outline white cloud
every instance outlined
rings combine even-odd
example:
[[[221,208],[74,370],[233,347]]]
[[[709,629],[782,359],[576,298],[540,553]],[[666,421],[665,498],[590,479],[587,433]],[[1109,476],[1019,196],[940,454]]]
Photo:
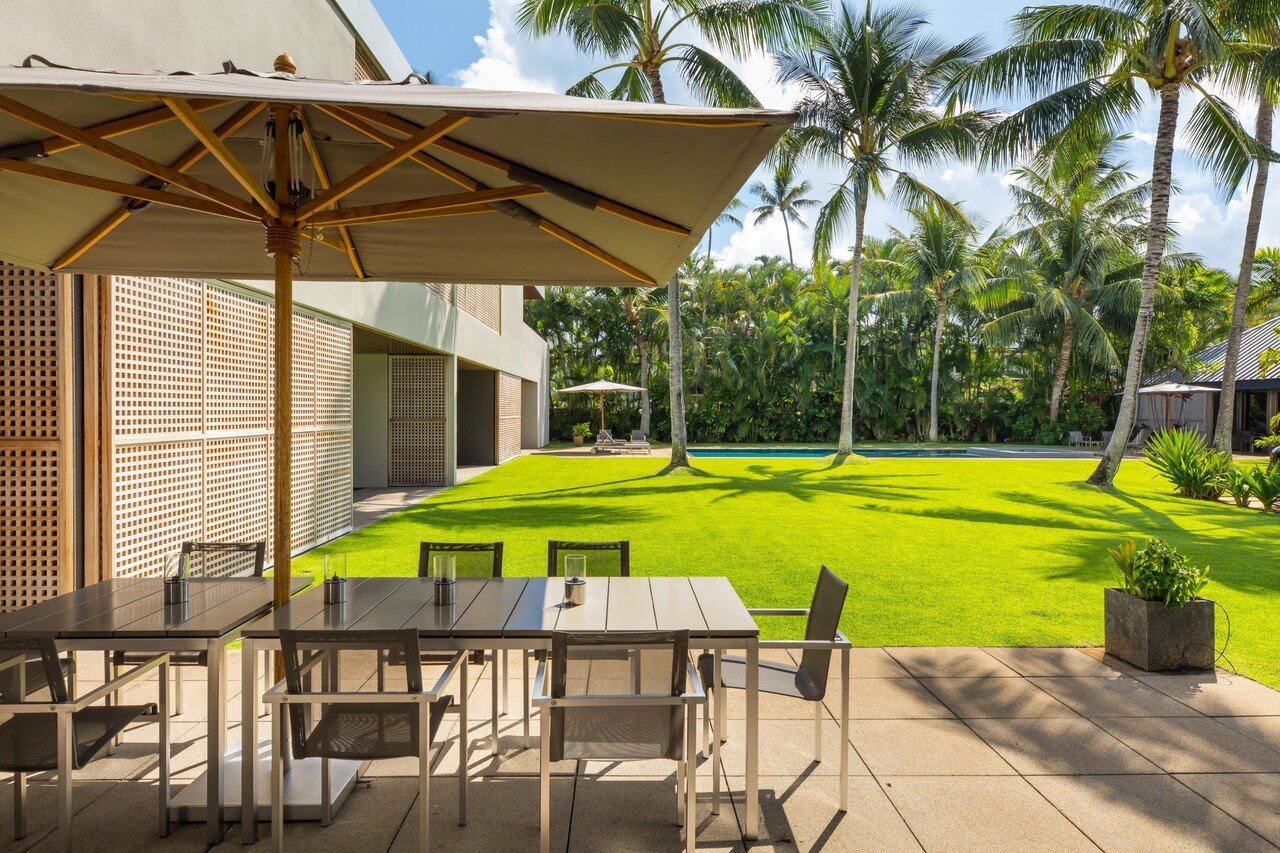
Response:
[[[953,181],[955,177],[955,171],[951,168],[947,168],[941,173],[940,180],[945,183],[949,183]]]

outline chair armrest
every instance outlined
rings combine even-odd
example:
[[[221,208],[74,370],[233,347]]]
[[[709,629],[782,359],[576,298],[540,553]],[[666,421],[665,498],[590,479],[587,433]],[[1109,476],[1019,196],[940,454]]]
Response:
[[[759,641],[757,645],[761,648],[768,648],[789,650],[824,649],[852,649],[852,644],[841,631],[837,630],[835,638],[831,641],[813,640],[779,640]]]
[[[121,674],[90,692],[74,700],[62,703],[44,702],[36,702],[0,705],[0,713],[72,713],[80,711],[107,696],[117,692],[150,671],[168,663],[170,654],[163,653]]]
[[[562,697],[552,697],[544,692],[545,676],[545,662],[539,665],[531,697],[533,704],[540,707],[615,707],[621,704],[643,706],[669,706],[706,703],[706,695],[693,663],[686,662],[688,685],[684,693],[677,696],[661,694],[625,694],[621,696],[587,696],[573,695]]]
[[[468,652],[458,652],[452,658],[430,691],[432,693],[438,696],[443,695],[445,689],[451,681],[455,678],[464,662]],[[467,697],[463,697],[464,702]]]
[[[681,697],[689,704],[700,704],[706,702],[707,697],[696,667],[692,662],[686,661],[686,670],[687,684],[685,692]]]
[[[811,611],[807,608],[748,608],[748,613],[753,616],[808,616]]]
[[[22,652],[15,652],[13,655],[0,663],[0,672],[17,666],[26,662],[26,655]]]

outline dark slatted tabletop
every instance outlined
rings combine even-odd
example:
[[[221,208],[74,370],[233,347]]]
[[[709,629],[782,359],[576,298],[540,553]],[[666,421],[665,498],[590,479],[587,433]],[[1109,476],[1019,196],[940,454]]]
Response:
[[[0,637],[49,637],[68,640],[169,638],[208,639],[221,637],[267,611],[272,603],[272,580],[268,578],[191,579],[189,600],[184,605],[164,605],[163,580],[156,578],[117,578],[88,586],[0,616]],[[298,578],[294,584],[294,593],[299,592],[310,583],[310,578]]]
[[[256,639],[277,639],[280,629],[381,630],[416,628],[424,639],[548,639],[553,631],[629,631],[689,629],[691,639],[758,638],[758,627],[726,577],[652,577],[588,578],[585,604],[569,607],[563,603],[564,579],[543,577],[459,578],[453,605],[437,605],[434,600],[434,583],[430,579],[370,577],[349,579],[344,604],[324,605],[322,589],[316,588],[243,629],[244,637]]]

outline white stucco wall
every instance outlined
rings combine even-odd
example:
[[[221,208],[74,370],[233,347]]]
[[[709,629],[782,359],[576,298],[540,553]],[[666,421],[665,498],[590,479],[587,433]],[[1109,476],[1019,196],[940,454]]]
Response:
[[[0,29],[0,63],[17,64],[33,53],[60,64],[97,69],[217,72],[226,59],[245,69],[270,71],[274,57],[287,50],[304,76],[351,80],[354,75],[355,37],[329,0],[90,0],[4,0],[4,25]]]

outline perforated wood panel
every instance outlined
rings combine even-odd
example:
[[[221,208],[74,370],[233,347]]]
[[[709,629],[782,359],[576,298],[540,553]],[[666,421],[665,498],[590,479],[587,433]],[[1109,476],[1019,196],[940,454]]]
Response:
[[[475,318],[495,332],[501,333],[501,303],[502,287],[493,285],[457,284],[455,288],[455,303],[459,309]]]
[[[70,504],[67,498],[70,472],[69,417],[64,400],[71,379],[69,359],[61,359],[73,327],[70,321],[71,286],[57,277],[7,265],[0,265],[0,610],[9,610],[35,603],[71,587],[72,574]]]
[[[443,485],[446,477],[446,357],[441,355],[392,355],[389,363],[390,383],[389,480],[392,485]]]
[[[113,434],[114,575],[154,574],[163,557],[185,539],[213,541],[268,541],[271,522],[272,304],[265,298],[217,282],[119,278],[112,283],[113,312],[112,400],[118,425],[122,410],[126,418]],[[296,552],[351,530],[351,327],[295,308],[293,321],[294,371],[293,545]],[[146,412],[161,407],[167,393],[164,378],[175,365],[181,414],[157,425],[146,420]],[[121,384],[131,382],[132,394],[119,394]],[[144,345],[149,335],[165,345]]]
[[[498,372],[498,459],[500,463],[519,454],[521,449],[521,421],[522,387],[520,378],[503,372]]]

